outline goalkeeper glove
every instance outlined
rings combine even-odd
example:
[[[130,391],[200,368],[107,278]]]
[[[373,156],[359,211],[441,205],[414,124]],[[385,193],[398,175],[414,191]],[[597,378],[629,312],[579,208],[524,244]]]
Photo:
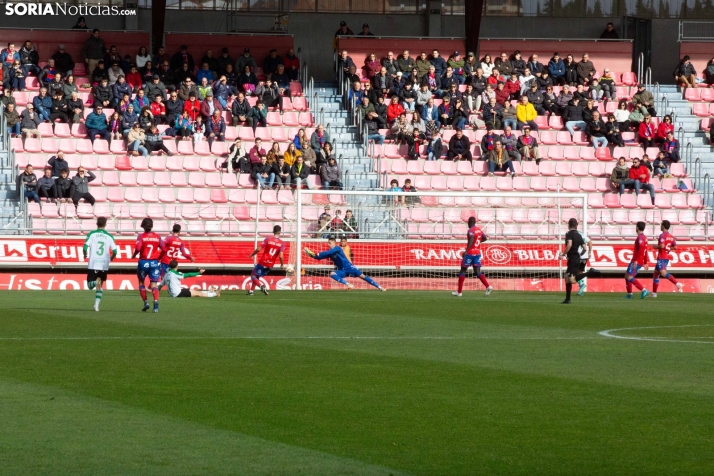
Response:
[[[316,256],[316,254],[306,247],[307,248],[304,248],[305,253],[309,256],[312,257]]]

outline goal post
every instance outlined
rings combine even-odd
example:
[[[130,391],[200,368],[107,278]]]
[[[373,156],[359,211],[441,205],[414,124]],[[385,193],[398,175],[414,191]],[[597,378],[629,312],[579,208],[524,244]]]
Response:
[[[389,289],[439,290],[452,289],[465,249],[468,217],[473,216],[489,239],[482,247],[484,271],[497,289],[560,290],[565,264],[557,258],[564,245],[563,239],[569,218],[577,218],[580,231],[587,236],[588,228],[587,194],[577,193],[459,192],[439,191],[417,192],[389,191],[346,191],[297,189],[294,244],[288,261],[295,267],[295,289],[313,288],[312,283],[319,282],[322,288],[334,285],[328,278],[334,267],[329,260],[318,261],[304,254],[305,247],[316,252],[327,250],[327,238],[346,239],[354,265]],[[369,287],[358,280],[353,280],[357,287]],[[478,289],[476,281],[470,285]]]

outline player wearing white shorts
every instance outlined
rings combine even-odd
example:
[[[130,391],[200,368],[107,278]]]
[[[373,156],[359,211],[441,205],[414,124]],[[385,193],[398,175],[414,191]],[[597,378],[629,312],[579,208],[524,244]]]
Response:
[[[103,286],[107,279],[108,268],[111,261],[116,257],[117,249],[114,239],[105,229],[107,221],[106,217],[99,217],[97,220],[97,229],[89,233],[85,241],[83,248],[84,259],[88,259],[88,266],[87,283],[90,290],[96,288],[94,310],[99,312],[99,306],[103,293]]]
[[[198,272],[188,273],[182,273],[177,270],[178,266],[178,261],[174,259],[169,262],[169,269],[164,275],[159,285],[159,291],[163,286],[167,286],[167,291],[172,298],[181,297],[204,297],[209,298],[216,297],[220,297],[220,289],[216,286],[212,286],[206,291],[193,290],[182,288],[181,283],[182,279],[198,276],[202,274],[206,271],[201,268]]]

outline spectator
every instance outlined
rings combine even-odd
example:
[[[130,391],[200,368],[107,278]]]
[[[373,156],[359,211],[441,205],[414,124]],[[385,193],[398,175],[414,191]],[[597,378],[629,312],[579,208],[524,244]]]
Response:
[[[277,49],[271,49],[268,56],[264,59],[263,70],[266,75],[271,75],[278,70],[278,65],[283,65],[283,60],[277,53]]]
[[[262,100],[266,107],[277,107],[282,115],[283,109],[283,97],[281,94],[277,84],[271,81],[271,79],[266,79],[266,81],[259,84],[255,91],[255,95]]]
[[[47,90],[45,87],[41,87],[38,95],[34,97],[32,103],[36,112],[40,118],[44,121],[49,122],[50,118],[51,111],[52,105],[52,98],[47,94]]]
[[[258,100],[255,106],[251,108],[250,112],[246,118],[246,124],[251,126],[254,134],[256,129],[259,125],[262,127],[267,127],[267,109],[265,105],[262,100]]]
[[[616,99],[616,85],[615,80],[610,71],[609,68],[605,68],[602,75],[599,79],[599,85],[603,93],[605,100],[612,100]]]
[[[298,150],[296,144],[292,141],[288,146],[288,148],[285,153],[280,157],[284,157],[285,162],[289,167],[293,165],[296,161],[297,157],[302,155],[302,151]]]
[[[666,161],[665,152],[660,151],[655,159],[654,163],[652,164],[653,168],[653,175],[655,175],[659,178],[662,179],[669,176],[669,168]]]
[[[200,116],[201,104],[196,97],[196,91],[191,91],[188,95],[188,100],[184,101],[183,111],[187,112],[189,117],[191,121],[196,121],[197,117]],[[136,105],[135,108],[136,111]]]
[[[172,124],[176,132],[177,137],[180,137],[182,141],[190,141],[193,130],[192,124],[187,112],[183,111],[182,113],[176,116]]]
[[[518,128],[521,129],[526,125],[530,126],[532,130],[538,131],[538,127],[535,121],[537,113],[533,105],[528,101],[528,97],[524,95],[521,100],[516,109],[517,113],[518,124]]]
[[[252,165],[251,175],[260,189],[272,188],[275,180],[275,175],[272,171],[272,165],[267,163],[267,156],[262,155],[259,162]]]
[[[289,190],[291,175],[291,166],[287,164],[283,156],[280,156],[275,163],[272,164],[271,169],[271,174],[274,178],[274,182],[277,190]],[[294,144],[291,143],[289,147],[294,148]]]
[[[65,169],[69,169],[69,164],[64,158],[64,151],[58,151],[56,155],[52,156],[48,161],[48,165],[51,172],[51,177],[57,178],[61,176],[61,171]]]
[[[357,220],[353,215],[352,210],[346,210],[344,219],[342,225],[342,231],[348,235],[342,237],[340,245],[345,250],[346,254],[349,253],[348,257],[352,262],[354,259],[354,255],[352,251],[347,243],[347,238],[353,239],[354,238],[358,238],[358,235],[353,234],[358,231],[358,227]],[[405,182],[405,187],[407,181],[409,181],[408,178]],[[416,189],[413,190],[416,192]]]
[[[497,139],[492,150],[488,151],[484,158],[488,163],[489,171],[488,175],[492,177],[495,171],[504,171],[509,170],[512,176],[515,176],[515,170],[509,156],[503,148],[501,140]]]
[[[650,115],[654,117],[658,116],[654,108],[654,98],[651,92],[647,91],[644,84],[639,84],[637,93],[635,93],[632,99],[634,105],[635,101],[636,101],[645,107]]]
[[[671,163],[678,163],[680,160],[680,142],[674,138],[674,133],[671,131],[667,133],[666,138],[661,145],[661,149],[664,154],[665,158]]]
[[[126,81],[124,76],[122,73],[117,79],[116,83],[111,87],[111,91],[112,101],[111,106],[116,109],[119,104],[123,101],[124,96],[127,96],[127,99],[131,97],[132,89]],[[126,102],[124,102],[124,107],[128,106],[129,100]]]
[[[459,83],[458,78],[454,75],[453,70],[450,66],[447,65],[446,72],[442,78],[442,88],[447,91],[451,89],[452,84],[456,85],[458,90]]]
[[[525,94],[528,100],[533,106],[535,110],[538,115],[545,115],[546,111],[544,107],[545,97],[538,88],[538,86],[534,81],[530,85],[530,89]]]
[[[228,150],[228,155],[225,166],[229,173],[250,173],[252,168],[250,160],[245,150],[242,146],[241,138],[236,138]],[[217,161],[221,161],[220,157]]]
[[[607,127],[604,121],[600,119],[600,115],[598,111],[593,111],[592,118],[587,124],[585,130],[586,135],[593,145],[596,150],[600,147],[607,147],[608,141],[606,137],[607,133]]]
[[[278,64],[276,72],[272,73],[272,78],[273,83],[277,86],[278,91],[281,96],[286,97],[292,102],[292,93],[290,87],[290,80],[289,76],[285,72],[285,68],[283,64]],[[281,107],[280,111],[282,115],[282,108]]]
[[[549,70],[545,69],[544,68],[539,77],[536,77],[536,82],[540,91],[545,92],[548,87],[553,87],[554,83],[552,79],[549,74]]]
[[[166,100],[166,86],[161,82],[158,74],[153,74],[151,82],[146,84],[145,93],[149,101],[153,102],[156,96],[160,96],[162,100]]]
[[[379,72],[374,76],[373,80],[373,87],[383,95],[385,95],[389,93],[391,83],[391,79],[387,72],[386,68],[382,67]]]
[[[320,174],[321,176],[323,189],[328,190],[343,190],[343,184],[341,180],[341,171],[339,166],[336,162],[336,158],[333,154],[328,157],[328,163],[321,167]]]
[[[449,149],[447,153],[447,159],[455,161],[464,160],[472,160],[472,154],[470,148],[470,142],[467,136],[464,135],[462,129],[457,128],[455,136],[452,136],[449,142]]]
[[[440,98],[443,94],[441,78],[438,74],[434,65],[432,64],[428,71],[427,75],[422,78],[422,84],[427,84],[429,90],[436,98]]]
[[[158,64],[158,69],[156,74],[158,74],[161,82],[165,84],[172,85],[176,83],[176,75],[174,71],[170,69],[170,65],[169,61],[165,61]]]
[[[345,21],[341,21],[340,24],[340,28],[336,31],[335,36],[335,37],[340,36],[352,36],[354,35],[353,31],[349,28],[348,29],[347,24]]]
[[[630,115],[630,112],[627,107],[627,100],[621,100],[618,104],[617,109],[613,113],[615,120],[620,131],[623,132],[630,130],[630,123],[629,119]]]
[[[655,142],[658,144],[662,144],[667,138],[667,134],[671,132],[674,133],[674,127],[672,123],[672,117],[669,115],[665,115],[662,121],[658,126],[657,131],[655,138]]]
[[[254,142],[254,146],[249,150],[248,155],[250,161],[251,167],[256,164],[260,163],[262,157],[265,157],[267,161],[267,156],[266,152],[262,147],[262,140],[257,137]]]
[[[442,128],[452,128],[454,115],[454,108],[452,104],[449,96],[444,96],[442,103],[438,108],[439,122]]]
[[[21,63],[27,72],[36,75],[38,75],[40,71],[39,65],[39,55],[33,45],[31,41],[27,40],[19,51],[19,54]]]
[[[516,136],[512,133],[512,128],[509,126],[505,126],[504,134],[500,137],[501,143],[503,148],[512,160],[521,161],[521,156],[518,145],[518,140]]]
[[[437,130],[429,140],[427,147],[427,160],[432,161],[439,160],[443,155],[443,144],[440,131]]]
[[[184,107],[184,101],[178,98],[178,94],[176,90],[172,89],[168,100],[165,105],[165,111],[167,118],[167,124],[174,124],[177,118],[182,114]]]
[[[387,109],[388,109],[386,104],[384,104],[384,96],[380,95],[378,98],[378,102],[374,105],[377,115],[376,120],[380,128],[385,128],[388,126]]]
[[[74,204],[75,208],[77,207],[80,199],[82,199],[87,202],[92,206],[94,205],[95,201],[94,197],[89,192],[89,182],[92,182],[96,177],[93,173],[80,166],[78,169],[77,174],[72,178],[71,195],[71,199]]]
[[[283,59],[283,64],[285,68],[285,71],[291,81],[297,81],[299,76],[300,64],[300,60],[295,54],[293,48],[290,48],[287,54]]]
[[[558,109],[559,114],[566,120],[567,109],[574,97],[572,93],[570,92],[569,85],[565,84],[558,97],[556,105]]]
[[[420,79],[424,77],[429,71],[429,69],[432,64],[427,56],[426,52],[422,52],[415,62],[415,66],[417,70],[418,75]]]
[[[502,123],[502,110],[501,106],[496,103],[495,97],[491,97],[489,102],[483,109],[483,118],[486,123],[490,124],[500,130]]]
[[[412,83],[407,83],[404,88],[400,91],[400,95],[401,103],[405,111],[414,112],[416,106],[417,92],[412,89]]]
[[[60,176],[56,179],[55,184],[57,192],[58,201],[61,203],[63,202],[68,203],[71,201],[71,191],[72,181],[68,177],[69,171],[68,167],[60,171]]]
[[[212,146],[214,140],[221,142],[225,142],[225,134],[226,126],[225,121],[221,115],[221,111],[216,109],[213,112],[209,119],[208,119],[206,128],[207,132],[207,138],[209,145],[209,147]]]
[[[279,145],[278,143],[274,141],[270,149],[267,154],[267,163],[271,165],[277,161],[277,159],[283,155],[280,151]]]
[[[714,82],[714,57],[707,62],[706,68],[704,72],[705,76],[705,82],[706,84],[711,86]]]
[[[316,157],[315,166],[319,174],[324,165],[328,163],[330,157],[334,155],[333,153],[332,146],[330,142],[326,142],[324,146],[320,151],[316,152]]]
[[[224,111],[219,101],[213,97],[213,93],[210,89],[206,94],[206,98],[201,102],[201,114],[203,117],[205,122],[208,123],[210,117],[213,116],[214,112],[217,111],[220,113]]]
[[[140,111],[147,107],[150,107],[150,102],[146,96],[143,89],[139,89],[133,101],[134,107],[136,111]]]
[[[201,60],[201,64],[205,63],[208,64],[208,69],[213,72],[215,78],[219,73],[219,63],[218,59],[213,56],[212,50],[207,50],[205,56]]]
[[[290,181],[292,188],[297,188],[299,179],[301,186],[305,186],[306,188],[310,188],[307,180],[310,170],[309,166],[304,163],[304,159],[302,156],[298,156],[295,162],[291,168],[291,172]]]
[[[135,59],[135,63],[138,68],[142,68],[148,61],[152,61],[152,58],[145,46],[141,46]]]
[[[248,121],[251,107],[243,92],[239,92],[236,99],[233,102],[231,106],[232,122],[233,126],[241,125],[252,126],[252,121]]]
[[[589,98],[595,101],[601,101],[605,99],[605,105],[608,99],[604,95],[604,91],[597,78],[593,78],[590,85],[588,90]]]
[[[382,67],[380,62],[376,59],[376,55],[372,52],[366,59],[365,57],[364,65],[363,69],[366,77],[373,81],[374,77],[379,73]]]
[[[255,60],[250,53],[250,48],[244,48],[244,52],[242,56],[238,57],[235,64],[235,70],[238,72],[244,72],[246,67],[250,67],[250,72],[255,72],[257,68],[257,64]]]
[[[28,164],[25,168],[24,172],[18,175],[16,179],[16,189],[19,198],[21,196],[21,192],[24,188],[24,196],[28,202],[31,200],[41,205],[40,199],[37,193],[37,187],[38,183],[36,175],[34,174],[32,165]]]
[[[104,42],[100,37],[100,32],[98,29],[94,29],[90,37],[85,42],[82,49],[82,56],[87,66],[87,70],[88,76],[92,77],[94,71],[99,61],[102,60],[107,50]]]
[[[644,116],[644,122],[641,123],[638,128],[638,139],[640,143],[645,150],[649,147],[656,146],[654,139],[655,138],[656,130],[655,126],[651,120],[651,116],[648,114]]]
[[[392,124],[396,118],[405,112],[404,108],[399,102],[399,97],[395,95],[391,97],[391,102],[387,109],[387,115],[388,123]]]
[[[123,135],[126,137],[133,128],[135,124],[138,125],[139,116],[135,111],[133,104],[129,103],[126,110],[122,115],[122,127]]]
[[[520,94],[522,95],[531,89],[531,85],[535,85],[537,90],[538,83],[536,81],[536,77],[532,74],[530,69],[526,68],[524,73],[518,77],[520,85]]]
[[[405,84],[410,83],[415,91],[420,87],[421,81],[418,71],[416,67],[413,67],[410,73],[405,74]]]
[[[504,52],[499,56],[501,57],[495,59],[495,68],[502,74],[507,77],[509,77],[513,71],[513,67],[508,55]]]
[[[567,130],[573,137],[576,127],[581,131],[585,129],[586,123],[583,118],[583,109],[576,97],[574,97],[570,102],[563,115],[563,119]]]
[[[210,91],[212,91],[212,87],[210,86],[207,78],[201,78],[200,83],[197,87],[198,95],[198,99],[202,101],[206,98],[206,94]]]
[[[73,92],[79,93],[78,87],[76,85],[74,80],[74,76],[70,74],[71,75],[67,75],[63,84],[63,95],[65,98],[69,98]]]
[[[633,158],[633,164],[629,171],[629,179],[634,181],[635,194],[638,195],[642,189],[649,190],[650,198],[653,206],[655,203],[655,191],[654,187],[650,182],[650,173],[646,166],[641,163],[640,159],[636,158]]]
[[[139,123],[142,129],[147,133],[150,131],[151,125],[155,122],[152,114],[150,106],[145,106],[141,111],[139,115]]]
[[[164,144],[161,134],[157,128],[156,124],[152,124],[150,128],[149,132],[146,133],[146,138],[144,143],[145,147],[149,153],[155,152],[159,152],[159,156],[163,152],[169,156],[173,155]]]
[[[415,60],[410,57],[408,50],[404,50],[402,54],[397,61],[398,72],[399,71],[406,75],[410,73],[412,69],[416,66]]]
[[[542,106],[547,116],[556,115],[559,111],[557,104],[558,98],[554,93],[552,85],[548,85],[545,89],[545,91],[543,94],[543,102]],[[544,72],[543,74],[548,74]]]
[[[446,62],[440,55],[438,50],[434,49],[430,58],[429,59],[430,63],[434,66],[436,75],[440,77],[443,75],[446,70],[447,66]]]
[[[38,129],[38,127],[41,122],[39,115],[34,111],[34,107],[32,104],[28,103],[25,110],[21,115],[20,129],[22,133],[26,138],[30,136],[41,139],[41,135]]]
[[[645,166],[649,172],[651,177],[653,170],[653,168],[651,163],[649,160],[649,156],[646,154],[644,154],[641,160],[641,165]]]
[[[517,144],[520,155],[527,160],[535,160],[537,166],[539,165],[541,158],[539,154],[538,143],[536,137],[531,136],[530,131],[531,133],[530,127],[526,126],[523,129],[521,137],[518,138]]]
[[[586,123],[592,120],[593,113],[597,111],[597,107],[592,99],[585,99],[587,100],[581,101],[581,105],[584,102],[585,106],[583,109],[583,119]]]
[[[226,71],[222,74],[226,77],[227,85],[231,87],[234,95],[238,89],[238,74],[235,72],[232,64],[226,65]]]
[[[617,164],[611,172],[610,181],[612,188],[619,191],[619,195],[623,194],[626,188],[634,189],[636,180],[630,179],[629,174],[630,169],[626,166],[626,161],[624,157],[620,157]]]
[[[142,86],[142,76],[138,71],[135,65],[131,65],[130,70],[126,75],[126,79],[127,83],[132,89],[132,91],[136,93]]]
[[[483,155],[495,148],[495,144],[496,140],[500,140],[500,136],[494,132],[494,125],[489,122],[486,125],[486,129],[487,131],[481,141],[481,150]]]
[[[106,65],[111,65],[115,63],[121,67],[124,62],[124,60],[120,54],[119,54],[115,45],[111,45],[108,52],[103,59]],[[130,60],[129,64],[133,64],[134,62]]]
[[[581,105],[585,105],[587,100],[588,100],[589,96],[588,92],[586,92],[583,85],[576,85],[576,90],[573,94],[573,98],[578,98]]]
[[[104,107],[111,107],[114,96],[113,97],[112,87],[108,85],[108,78],[102,78],[100,84],[94,88],[94,105],[101,105]]]
[[[161,96],[156,96],[154,102],[151,103],[150,107],[151,113],[154,118],[154,122],[157,124],[167,124],[172,125],[168,122],[166,112],[166,108],[162,101]]]
[[[188,48],[187,45],[180,45],[180,51],[176,53],[172,56],[171,63],[171,68],[176,71],[177,70],[183,70],[183,65],[186,65],[186,70],[193,72],[195,69],[195,63],[193,58],[191,54],[187,52]]]
[[[514,72],[516,72],[518,76],[524,75],[527,66],[526,62],[522,58],[520,50],[516,50],[513,55],[513,59],[511,60],[511,64]]]
[[[509,94],[508,100],[519,100],[521,95],[520,93],[521,89],[521,84],[515,71],[512,71],[510,77],[506,82],[504,88]]]
[[[48,203],[55,203],[55,199],[59,198],[58,197],[55,181],[52,177],[52,168],[46,166],[44,170],[44,174],[37,182],[37,192],[40,198],[46,198]]]
[[[547,70],[542,63],[538,62],[538,55],[534,53],[529,59],[527,66],[533,74],[537,77],[541,77],[542,72]]]
[[[16,106],[15,103],[10,103],[5,106],[4,115],[7,126],[9,132],[12,136],[16,136],[20,135],[21,131],[21,120],[19,115],[16,110]]]
[[[48,95],[54,98],[58,93],[62,98],[64,95],[64,83],[62,79],[62,73],[58,72],[53,74],[53,78],[50,82],[46,83],[46,87],[48,91]]]
[[[607,131],[606,136],[608,143],[612,143],[619,147],[624,147],[625,145],[624,141],[622,137],[621,130],[619,125],[614,114],[610,114],[607,116],[606,129]]]
[[[493,63],[490,55],[486,54],[481,60],[480,64],[480,68],[481,68],[485,77],[488,77],[492,75],[492,71],[495,67],[495,64]]]
[[[215,73],[210,68],[208,62],[203,62],[201,69],[197,72],[196,77],[198,82],[201,83],[203,79],[206,79],[208,84],[212,85],[215,80]]]
[[[611,39],[615,40],[619,39],[619,36],[617,32],[614,28],[614,26],[612,22],[608,22],[606,26],[606,29],[600,34],[600,38],[603,39]]]
[[[95,136],[99,135],[101,139],[109,141],[111,137],[108,128],[108,122],[106,116],[103,112],[103,108],[101,104],[99,104],[94,107],[94,111],[87,116],[85,122],[85,126],[87,130],[87,136],[93,144]]]
[[[374,34],[370,31],[369,26],[369,25],[365,23],[362,27],[362,31],[361,32],[356,35],[358,36],[374,36]]]
[[[51,59],[54,60],[56,68],[65,75],[72,74],[75,64],[70,54],[66,52],[64,44],[58,44],[58,51],[54,53]]]
[[[78,91],[73,91],[70,96],[66,100],[68,108],[68,116],[70,124],[78,124],[84,120],[83,113],[83,108],[84,108],[82,100],[78,96]]]
[[[309,140],[306,135],[305,130],[304,128],[300,128],[295,136],[293,140],[293,142],[295,145],[297,150],[302,151],[303,151],[302,144],[305,142],[309,142]],[[292,163],[288,164],[292,166]]]
[[[434,98],[429,98],[426,104],[422,110],[421,115],[422,119],[426,122],[433,121],[436,125],[439,129],[441,126],[438,108],[434,104]]]
[[[400,72],[397,60],[394,57],[394,53],[389,51],[386,58],[382,60],[382,64],[386,69],[387,73],[390,78],[394,79],[397,75],[398,72]]]
[[[198,115],[195,120],[192,126],[193,132],[193,140],[194,144],[203,141],[206,131],[206,125],[203,121],[202,115]]]
[[[397,145],[406,144],[407,140],[412,134],[413,129],[411,126],[411,124],[406,121],[406,113],[402,113],[392,124],[390,131],[390,137],[394,140]]]
[[[505,82],[499,82],[496,87],[496,90],[494,91],[496,102],[502,106],[506,106],[506,105],[510,100],[511,95],[508,89],[505,88]]]
[[[72,29],[77,30],[88,30],[88,27],[86,26],[85,19],[84,17],[80,16],[75,24],[72,28]]]
[[[161,64],[165,62],[169,63],[170,67],[171,57],[166,51],[164,46],[159,46],[157,53],[153,58],[153,63],[156,64]]]
[[[40,71],[38,75],[38,80],[44,87],[48,87],[51,82],[53,82],[56,73],[59,73],[59,71],[55,66],[54,60],[50,58],[47,64]]]
[[[411,135],[407,138],[406,142],[408,147],[407,150],[407,154],[406,158],[409,159],[416,160],[420,158],[420,154],[421,146],[427,143],[425,135],[417,128],[413,128]]]
[[[469,122],[469,118],[470,112],[467,107],[465,107],[463,100],[459,98],[454,101],[453,110],[452,121],[451,123],[454,128],[463,130]]]
[[[185,77],[180,86],[178,92],[178,96],[181,100],[186,101],[189,99],[189,94],[194,92],[195,97],[198,97],[198,91],[196,86],[193,82],[190,77]]]
[[[213,92],[214,96],[220,103],[222,108],[225,109],[227,108],[227,104],[234,95],[232,88],[227,84],[227,80],[225,76],[221,75],[218,81],[215,82],[213,86]]]
[[[596,71],[594,65],[589,59],[589,55],[586,53],[584,53],[580,62],[578,62],[577,67],[578,84],[590,84],[594,77]]]
[[[313,166],[317,161],[317,157],[315,152],[310,145],[309,140],[306,140],[301,143],[301,147],[300,151],[302,152],[302,156],[305,165],[309,168]],[[295,162],[297,162],[297,157]],[[292,181],[292,175],[291,178]]]
[[[50,117],[50,121],[52,125],[54,131],[55,122],[58,121],[61,123],[69,123],[69,117],[68,115],[70,111],[66,100],[62,96],[62,92],[57,92],[52,102],[51,112]]]
[[[687,87],[696,87],[696,71],[688,55],[685,55],[675,69],[673,73],[676,82],[680,83],[683,89]]]
[[[578,81],[578,70],[577,72],[578,64],[574,60],[572,55],[568,54],[564,63],[565,67],[565,77],[566,83],[573,87]]]
[[[389,96],[399,96],[399,95],[405,84],[405,81],[403,77],[403,73],[400,71],[398,71],[396,76],[392,80],[391,85],[389,91]]]
[[[475,90],[472,84],[467,84],[466,89],[462,95],[462,98],[467,109],[477,112],[481,109],[481,103],[482,99],[481,94],[476,91]]]

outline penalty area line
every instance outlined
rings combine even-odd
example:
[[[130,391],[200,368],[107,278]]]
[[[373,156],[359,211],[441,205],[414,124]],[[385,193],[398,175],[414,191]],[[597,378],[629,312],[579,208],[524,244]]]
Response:
[[[670,339],[666,337],[650,337],[628,336],[621,336],[614,333],[622,331],[657,329],[680,328],[707,327],[714,326],[714,324],[699,324],[697,325],[683,325],[661,326],[631,327],[606,330],[598,332],[598,334],[604,337],[625,340],[645,341],[654,342],[680,343],[701,344],[714,344],[714,342],[708,341],[686,340],[680,340],[683,339],[712,339],[713,337],[681,337],[678,339]]]

